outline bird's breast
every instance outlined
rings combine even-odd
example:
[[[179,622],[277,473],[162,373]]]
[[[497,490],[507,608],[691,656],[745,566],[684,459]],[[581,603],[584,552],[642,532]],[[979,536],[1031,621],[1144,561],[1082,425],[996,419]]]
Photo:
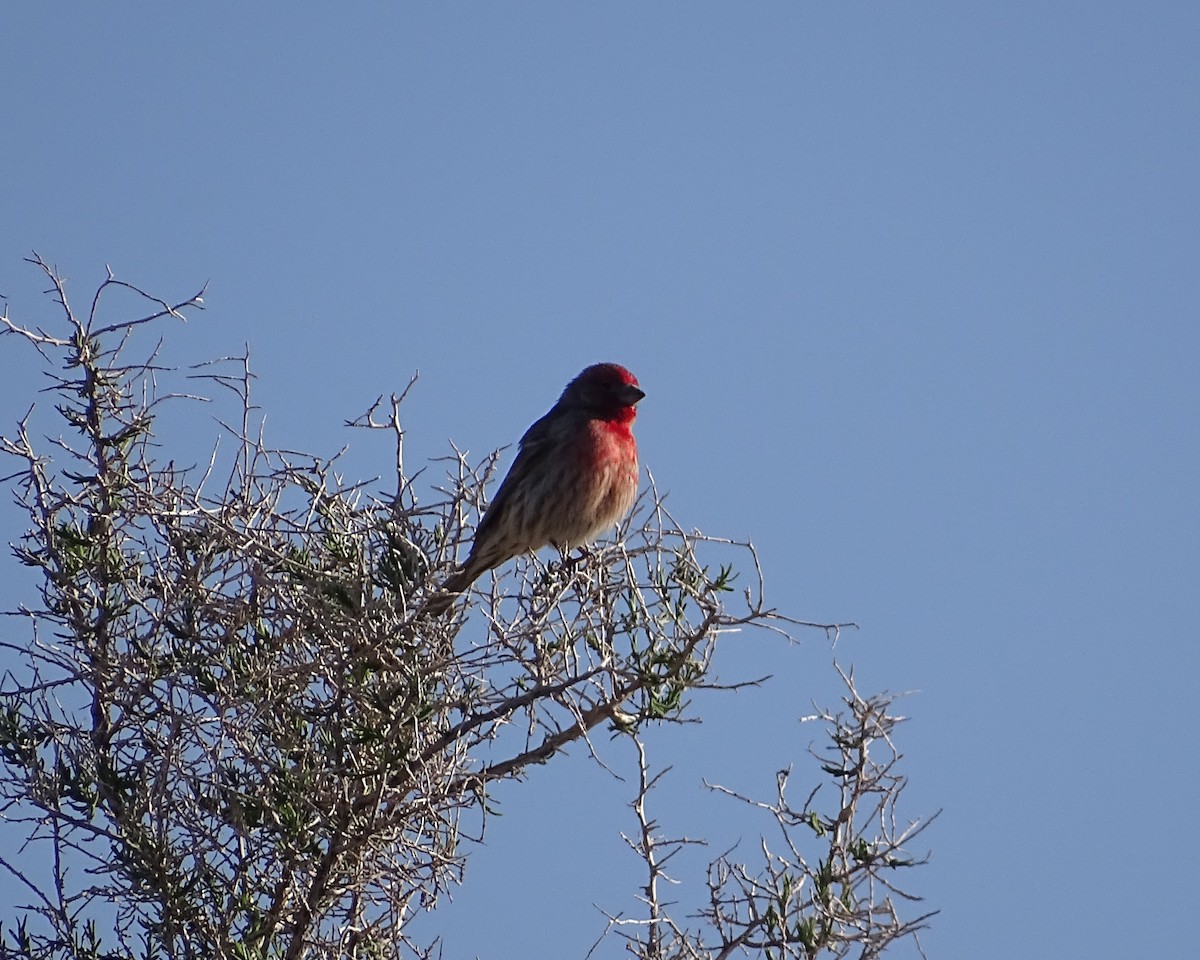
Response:
[[[607,422],[593,422],[589,438],[590,481],[583,499],[587,540],[591,540],[616,523],[628,512],[636,498],[639,479],[639,469],[636,442],[627,427]]]

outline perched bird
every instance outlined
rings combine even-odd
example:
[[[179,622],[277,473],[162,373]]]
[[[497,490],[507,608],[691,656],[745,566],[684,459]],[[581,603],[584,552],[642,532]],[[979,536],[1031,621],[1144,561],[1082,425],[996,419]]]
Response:
[[[636,441],[630,428],[636,416],[635,405],[645,396],[634,375],[615,362],[590,365],[568,384],[556,404],[523,435],[517,457],[477,527],[472,548],[464,566],[443,583],[440,592],[425,605],[424,612],[435,615],[443,612],[482,574],[516,556],[551,544],[563,551],[586,544],[620,520],[630,509],[637,495],[639,475]]]

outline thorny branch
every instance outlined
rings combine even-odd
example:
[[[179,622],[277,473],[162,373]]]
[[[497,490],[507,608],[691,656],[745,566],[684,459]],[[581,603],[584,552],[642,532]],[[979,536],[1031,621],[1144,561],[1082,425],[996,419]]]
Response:
[[[388,432],[395,443],[395,486],[388,497],[340,480],[330,458],[271,449],[254,412],[248,355],[197,368],[193,381],[219,387],[237,402],[220,442],[195,470],[161,462],[154,430],[159,405],[191,396],[165,392],[158,343],[141,344],[155,323],[202,307],[201,295],[170,303],[108,274],[83,319],[74,312],[58,271],[35,255],[60,314],[61,335],[3,317],[4,333],[32,345],[47,361],[67,438],[40,445],[33,408],[0,443],[19,468],[10,478],[29,527],[13,554],[40,577],[38,597],[11,614],[29,625],[27,640],[0,639],[13,666],[0,681],[0,820],[47,869],[0,856],[0,866],[28,896],[0,926],[0,955],[29,958],[141,955],[175,958],[432,957],[439,947],[411,937],[407,923],[461,881],[471,840],[481,840],[496,781],[518,779],[606,722],[632,740],[638,755],[637,835],[627,840],[648,865],[632,951],[647,958],[778,951],[795,944],[811,920],[815,945],[833,951],[847,930],[876,931],[883,910],[895,936],[915,930],[927,919],[900,920],[883,875],[919,828],[861,841],[865,804],[884,823],[902,783],[854,749],[842,761],[843,808],[831,818],[786,806],[783,785],[770,812],[786,835],[812,820],[844,851],[809,868],[790,842],[783,858],[768,853],[765,880],[722,857],[714,863],[704,933],[687,934],[660,897],[666,863],[687,840],[662,840],[646,804],[655,782],[640,734],[649,723],[689,719],[691,690],[728,688],[711,675],[712,654],[724,633],[748,627],[782,632],[797,624],[766,606],[754,547],[686,532],[668,513],[653,481],[615,540],[574,558],[520,560],[468,594],[458,618],[422,619],[417,612],[467,546],[498,457],[474,463],[456,449],[443,486],[420,491],[405,466],[401,395],[380,401],[350,425]],[[131,294],[152,306],[132,319],[101,321],[110,293]],[[885,706],[868,700],[871,738],[890,744]],[[733,589],[737,564],[753,570],[753,583],[738,596]],[[868,782],[891,794],[850,788]]]
[[[626,942],[626,953],[642,960],[720,960],[736,955],[811,960],[818,957],[876,958],[900,940],[916,939],[937,911],[904,915],[903,906],[921,901],[902,885],[902,878],[928,858],[910,853],[912,843],[937,817],[902,821],[897,810],[908,780],[896,770],[901,757],[891,735],[904,718],[891,712],[896,698],[887,694],[864,698],[857,690],[851,673],[834,664],[846,690],[841,711],[821,710],[801,721],[825,723],[825,745],[809,752],[826,781],[809,790],[801,806],[790,798],[791,767],[778,772],[775,798],[760,801],[718,784],[706,784],[713,792],[731,799],[770,819],[775,840],[763,835],[753,862],[735,848],[712,860],[699,906],[688,916],[699,924],[691,929],[661,900],[662,883],[680,884],[663,870],[666,862],[695,840],[664,837],[649,812],[651,792],[669,768],[651,773],[644,743],[635,739],[640,780],[633,806],[640,831],[625,842],[644,863],[648,879],[640,900],[646,909],[644,917],[608,914],[608,929]],[[835,798],[822,802],[832,780]]]

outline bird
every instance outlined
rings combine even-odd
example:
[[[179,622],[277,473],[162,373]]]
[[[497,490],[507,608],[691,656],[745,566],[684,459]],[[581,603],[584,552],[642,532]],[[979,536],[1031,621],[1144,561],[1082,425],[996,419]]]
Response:
[[[520,441],[518,454],[477,527],[467,560],[424,605],[423,614],[443,614],[479,576],[515,557],[551,544],[563,552],[585,545],[621,520],[636,500],[639,478],[637,445],[631,429],[636,415],[636,404],[646,396],[634,375],[622,365],[609,362],[590,365],[567,384],[555,405],[526,431]]]

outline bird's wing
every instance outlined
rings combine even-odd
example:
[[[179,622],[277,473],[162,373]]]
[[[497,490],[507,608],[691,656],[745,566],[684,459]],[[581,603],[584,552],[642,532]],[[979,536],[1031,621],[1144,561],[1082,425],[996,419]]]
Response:
[[[543,447],[550,440],[555,428],[554,423],[563,419],[562,414],[556,406],[529,427],[520,440],[520,450],[522,455],[528,450]]]
[[[521,478],[540,475],[545,469],[542,465],[555,447],[553,409],[533,424],[521,438],[518,454],[476,529],[474,539],[476,544],[486,541],[486,532],[503,513],[512,488],[522,482]]]

